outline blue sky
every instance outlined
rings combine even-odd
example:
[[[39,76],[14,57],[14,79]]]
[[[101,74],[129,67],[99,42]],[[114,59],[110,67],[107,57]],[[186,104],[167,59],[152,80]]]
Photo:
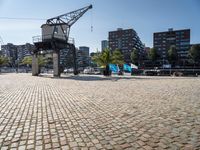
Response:
[[[153,32],[165,31],[169,28],[179,29],[190,28],[191,30],[191,43],[200,43],[200,0],[0,0],[0,17],[34,18],[50,18],[88,5],[93,3],[93,9],[89,11],[72,26],[70,37],[75,38],[76,46],[90,46],[91,51],[101,50],[100,41],[108,38],[108,31],[112,31],[118,28],[131,28],[135,29],[142,41],[147,46],[152,47],[153,39]],[[0,19],[0,35],[3,39],[5,43],[23,44],[27,42],[32,43],[32,37],[41,34],[40,26],[46,21],[44,20],[31,21],[29,20],[8,20]],[[93,32],[91,32],[91,24],[93,27]]]

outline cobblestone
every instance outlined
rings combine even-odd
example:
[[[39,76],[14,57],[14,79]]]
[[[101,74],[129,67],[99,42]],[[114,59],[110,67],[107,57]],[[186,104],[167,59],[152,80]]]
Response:
[[[144,149],[148,150],[153,149],[200,149],[200,82],[200,78],[183,78],[161,77],[141,77],[123,78],[92,76],[68,76],[58,79],[47,77],[33,77],[29,74],[0,74],[0,149],[16,149],[20,150],[31,149],[61,149],[65,150],[70,149],[95,149]]]

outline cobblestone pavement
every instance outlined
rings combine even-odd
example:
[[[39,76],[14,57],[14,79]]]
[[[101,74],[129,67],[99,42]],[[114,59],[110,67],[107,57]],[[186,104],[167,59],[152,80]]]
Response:
[[[118,79],[120,78],[110,78],[81,76],[77,77],[67,77],[59,79],[43,77],[33,77],[29,74],[0,74],[0,149],[34,149],[38,150],[43,149],[71,149],[80,150],[111,149],[128,149],[132,150],[137,149],[143,149],[147,150],[156,149],[200,149],[200,78],[175,78],[141,77]]]

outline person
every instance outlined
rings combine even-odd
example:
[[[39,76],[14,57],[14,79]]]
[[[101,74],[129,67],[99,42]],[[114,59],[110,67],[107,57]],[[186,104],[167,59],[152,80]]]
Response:
[[[118,75],[123,75],[123,74],[122,70],[119,70]]]

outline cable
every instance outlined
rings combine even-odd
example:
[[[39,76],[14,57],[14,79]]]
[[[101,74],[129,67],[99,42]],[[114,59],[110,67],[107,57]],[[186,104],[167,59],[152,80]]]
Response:
[[[93,32],[93,10],[91,10],[91,32]]]
[[[39,20],[37,21],[41,20],[45,20],[47,19],[39,18],[21,18],[7,17],[0,17],[1,20]]]

